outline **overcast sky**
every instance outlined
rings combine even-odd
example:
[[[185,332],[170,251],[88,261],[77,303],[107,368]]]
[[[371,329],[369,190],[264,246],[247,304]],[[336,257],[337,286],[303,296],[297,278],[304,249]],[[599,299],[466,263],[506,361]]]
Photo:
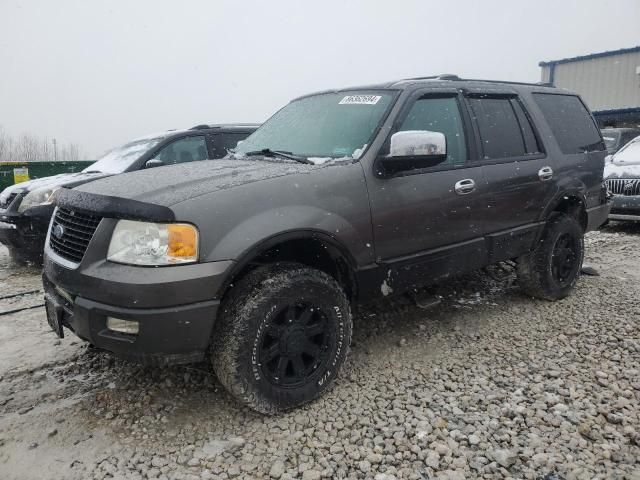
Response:
[[[29,132],[80,144],[91,158],[134,137],[161,130],[187,127],[206,122],[261,122],[294,96],[318,90],[428,74],[453,73],[472,78],[539,81],[539,61],[640,45],[640,0],[622,0],[448,1],[407,0],[379,1],[266,1],[54,0],[0,0],[0,125],[13,134]]]

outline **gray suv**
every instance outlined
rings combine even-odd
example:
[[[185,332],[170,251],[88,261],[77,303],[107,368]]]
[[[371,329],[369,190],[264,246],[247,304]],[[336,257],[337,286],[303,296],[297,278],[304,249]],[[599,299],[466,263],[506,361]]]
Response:
[[[162,364],[199,361],[210,356],[219,379],[236,398],[260,412],[273,413],[309,402],[330,388],[347,356],[352,334],[352,308],[360,302],[409,290],[505,260],[516,260],[520,286],[527,294],[550,301],[566,297],[575,286],[583,259],[583,234],[604,223],[610,210],[603,181],[605,149],[600,132],[580,97],[567,91],[540,85],[458,79],[455,75],[410,79],[371,86],[327,91],[298,98],[280,110],[224,159],[136,172],[98,180],[75,189],[59,191],[45,251],[44,280],[49,325],[61,337],[65,328],[96,346],[133,360]]]

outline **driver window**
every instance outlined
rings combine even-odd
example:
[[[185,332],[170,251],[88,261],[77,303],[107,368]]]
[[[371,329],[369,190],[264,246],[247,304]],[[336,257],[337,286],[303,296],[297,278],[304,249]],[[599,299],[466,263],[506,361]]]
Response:
[[[419,130],[425,130],[443,133],[446,137],[447,153],[447,160],[442,164],[455,166],[464,164],[467,158],[467,151],[463,125],[457,100],[453,97],[447,98],[421,98],[414,103],[398,131]]]
[[[203,160],[208,159],[206,144],[204,136],[193,136],[178,140],[168,145],[158,152],[154,158],[161,161],[166,165]]]

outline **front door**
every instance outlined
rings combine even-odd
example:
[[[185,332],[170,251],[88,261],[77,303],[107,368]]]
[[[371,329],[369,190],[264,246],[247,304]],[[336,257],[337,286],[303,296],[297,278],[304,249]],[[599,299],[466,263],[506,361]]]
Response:
[[[390,178],[383,178],[374,174],[368,175],[367,181],[371,204],[376,256],[379,264],[383,265],[391,282],[407,280],[410,284],[401,287],[413,286],[446,274],[469,270],[483,265],[486,259],[480,213],[486,206],[487,187],[480,164],[473,167],[469,160],[473,148],[468,119],[457,93],[416,95],[401,112],[390,135],[397,131],[422,130],[441,132],[446,136],[447,156],[445,162],[425,169],[408,171]],[[386,154],[384,146],[381,153]]]

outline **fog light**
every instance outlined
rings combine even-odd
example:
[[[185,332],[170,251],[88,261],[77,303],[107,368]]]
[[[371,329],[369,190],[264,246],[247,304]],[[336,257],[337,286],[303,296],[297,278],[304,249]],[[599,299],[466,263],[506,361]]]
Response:
[[[113,331],[129,334],[139,334],[139,322],[135,321],[126,320],[112,317],[107,317],[107,323],[106,321],[107,328]]]

